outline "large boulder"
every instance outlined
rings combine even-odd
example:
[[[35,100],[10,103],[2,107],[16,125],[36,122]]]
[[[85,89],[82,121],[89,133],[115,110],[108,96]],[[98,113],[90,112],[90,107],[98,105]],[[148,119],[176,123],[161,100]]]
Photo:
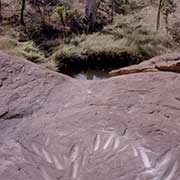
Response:
[[[146,72],[111,78],[107,80],[97,81],[78,81],[57,73],[49,71],[22,59],[0,53],[0,180],[179,180],[180,174],[180,74],[172,72]]]
[[[169,54],[155,57],[147,61],[145,61],[137,65],[134,65],[127,67],[114,70],[111,71],[110,74],[112,76],[122,75],[136,73],[149,72],[166,71],[171,72],[175,72],[180,73],[180,53],[177,53],[173,54]]]

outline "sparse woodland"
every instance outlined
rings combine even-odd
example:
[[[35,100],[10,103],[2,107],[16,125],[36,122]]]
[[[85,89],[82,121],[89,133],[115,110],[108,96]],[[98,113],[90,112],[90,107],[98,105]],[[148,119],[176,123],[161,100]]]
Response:
[[[22,56],[34,62],[42,64],[49,68],[57,70],[65,67],[86,66],[90,65],[94,67],[99,66],[103,66],[108,67],[109,65],[118,66],[124,66],[127,64],[134,64],[150,58],[165,53],[177,51],[179,42],[180,23],[178,17],[179,4],[177,0],[125,0],[35,0],[0,0],[1,39],[6,43],[0,45],[0,49],[7,52]],[[127,62],[123,60],[121,59],[127,59]]]

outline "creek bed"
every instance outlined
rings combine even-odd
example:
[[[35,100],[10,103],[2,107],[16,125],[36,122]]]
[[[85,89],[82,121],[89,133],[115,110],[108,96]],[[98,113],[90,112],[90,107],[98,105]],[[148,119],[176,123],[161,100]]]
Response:
[[[85,80],[99,80],[106,79],[111,77],[109,73],[112,70],[121,68],[140,63],[142,61],[141,60],[133,56],[132,56],[126,52],[119,54],[103,54],[103,53],[96,55],[98,54],[92,55],[92,54],[84,56],[77,56],[73,57],[59,56],[56,57],[56,61],[59,72],[67,75],[76,79]]]
[[[60,71],[60,72],[69,76],[76,79],[81,80],[101,80],[106,79],[112,77],[109,75],[109,71],[110,73],[111,69],[106,70],[108,69],[96,68],[97,69],[91,68],[86,68],[82,70],[75,69],[73,70],[74,69],[69,70],[71,69]]]

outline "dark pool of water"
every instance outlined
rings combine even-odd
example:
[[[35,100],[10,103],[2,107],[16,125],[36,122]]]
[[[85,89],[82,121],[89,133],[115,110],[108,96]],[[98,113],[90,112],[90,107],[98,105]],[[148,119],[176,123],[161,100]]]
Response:
[[[76,79],[83,80],[100,80],[109,78],[110,76],[109,74],[110,70],[100,69],[94,69],[88,68],[83,70],[79,70],[73,71],[75,70],[62,71],[61,73],[65,74]]]

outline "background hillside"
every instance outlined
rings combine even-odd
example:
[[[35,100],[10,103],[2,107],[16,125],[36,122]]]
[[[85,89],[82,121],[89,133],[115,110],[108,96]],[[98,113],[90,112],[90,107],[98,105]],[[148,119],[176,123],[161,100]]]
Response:
[[[55,70],[60,70],[67,67],[86,66],[108,66],[112,65],[116,67],[137,63],[163,53],[176,52],[179,48],[180,38],[180,2],[176,0],[174,2],[176,6],[168,17],[167,23],[162,10],[161,14],[159,30],[156,31],[159,0],[130,0],[126,1],[114,0],[114,15],[112,20],[112,2],[108,0],[97,1],[98,7],[96,23],[94,33],[88,34],[88,23],[85,17],[85,4],[83,0],[46,1],[42,1],[38,7],[33,4],[33,1],[27,0],[24,15],[25,26],[20,25],[20,15],[22,2],[19,0],[2,0],[2,21],[0,29],[0,50],[12,54],[24,57],[31,61],[38,63]]]

